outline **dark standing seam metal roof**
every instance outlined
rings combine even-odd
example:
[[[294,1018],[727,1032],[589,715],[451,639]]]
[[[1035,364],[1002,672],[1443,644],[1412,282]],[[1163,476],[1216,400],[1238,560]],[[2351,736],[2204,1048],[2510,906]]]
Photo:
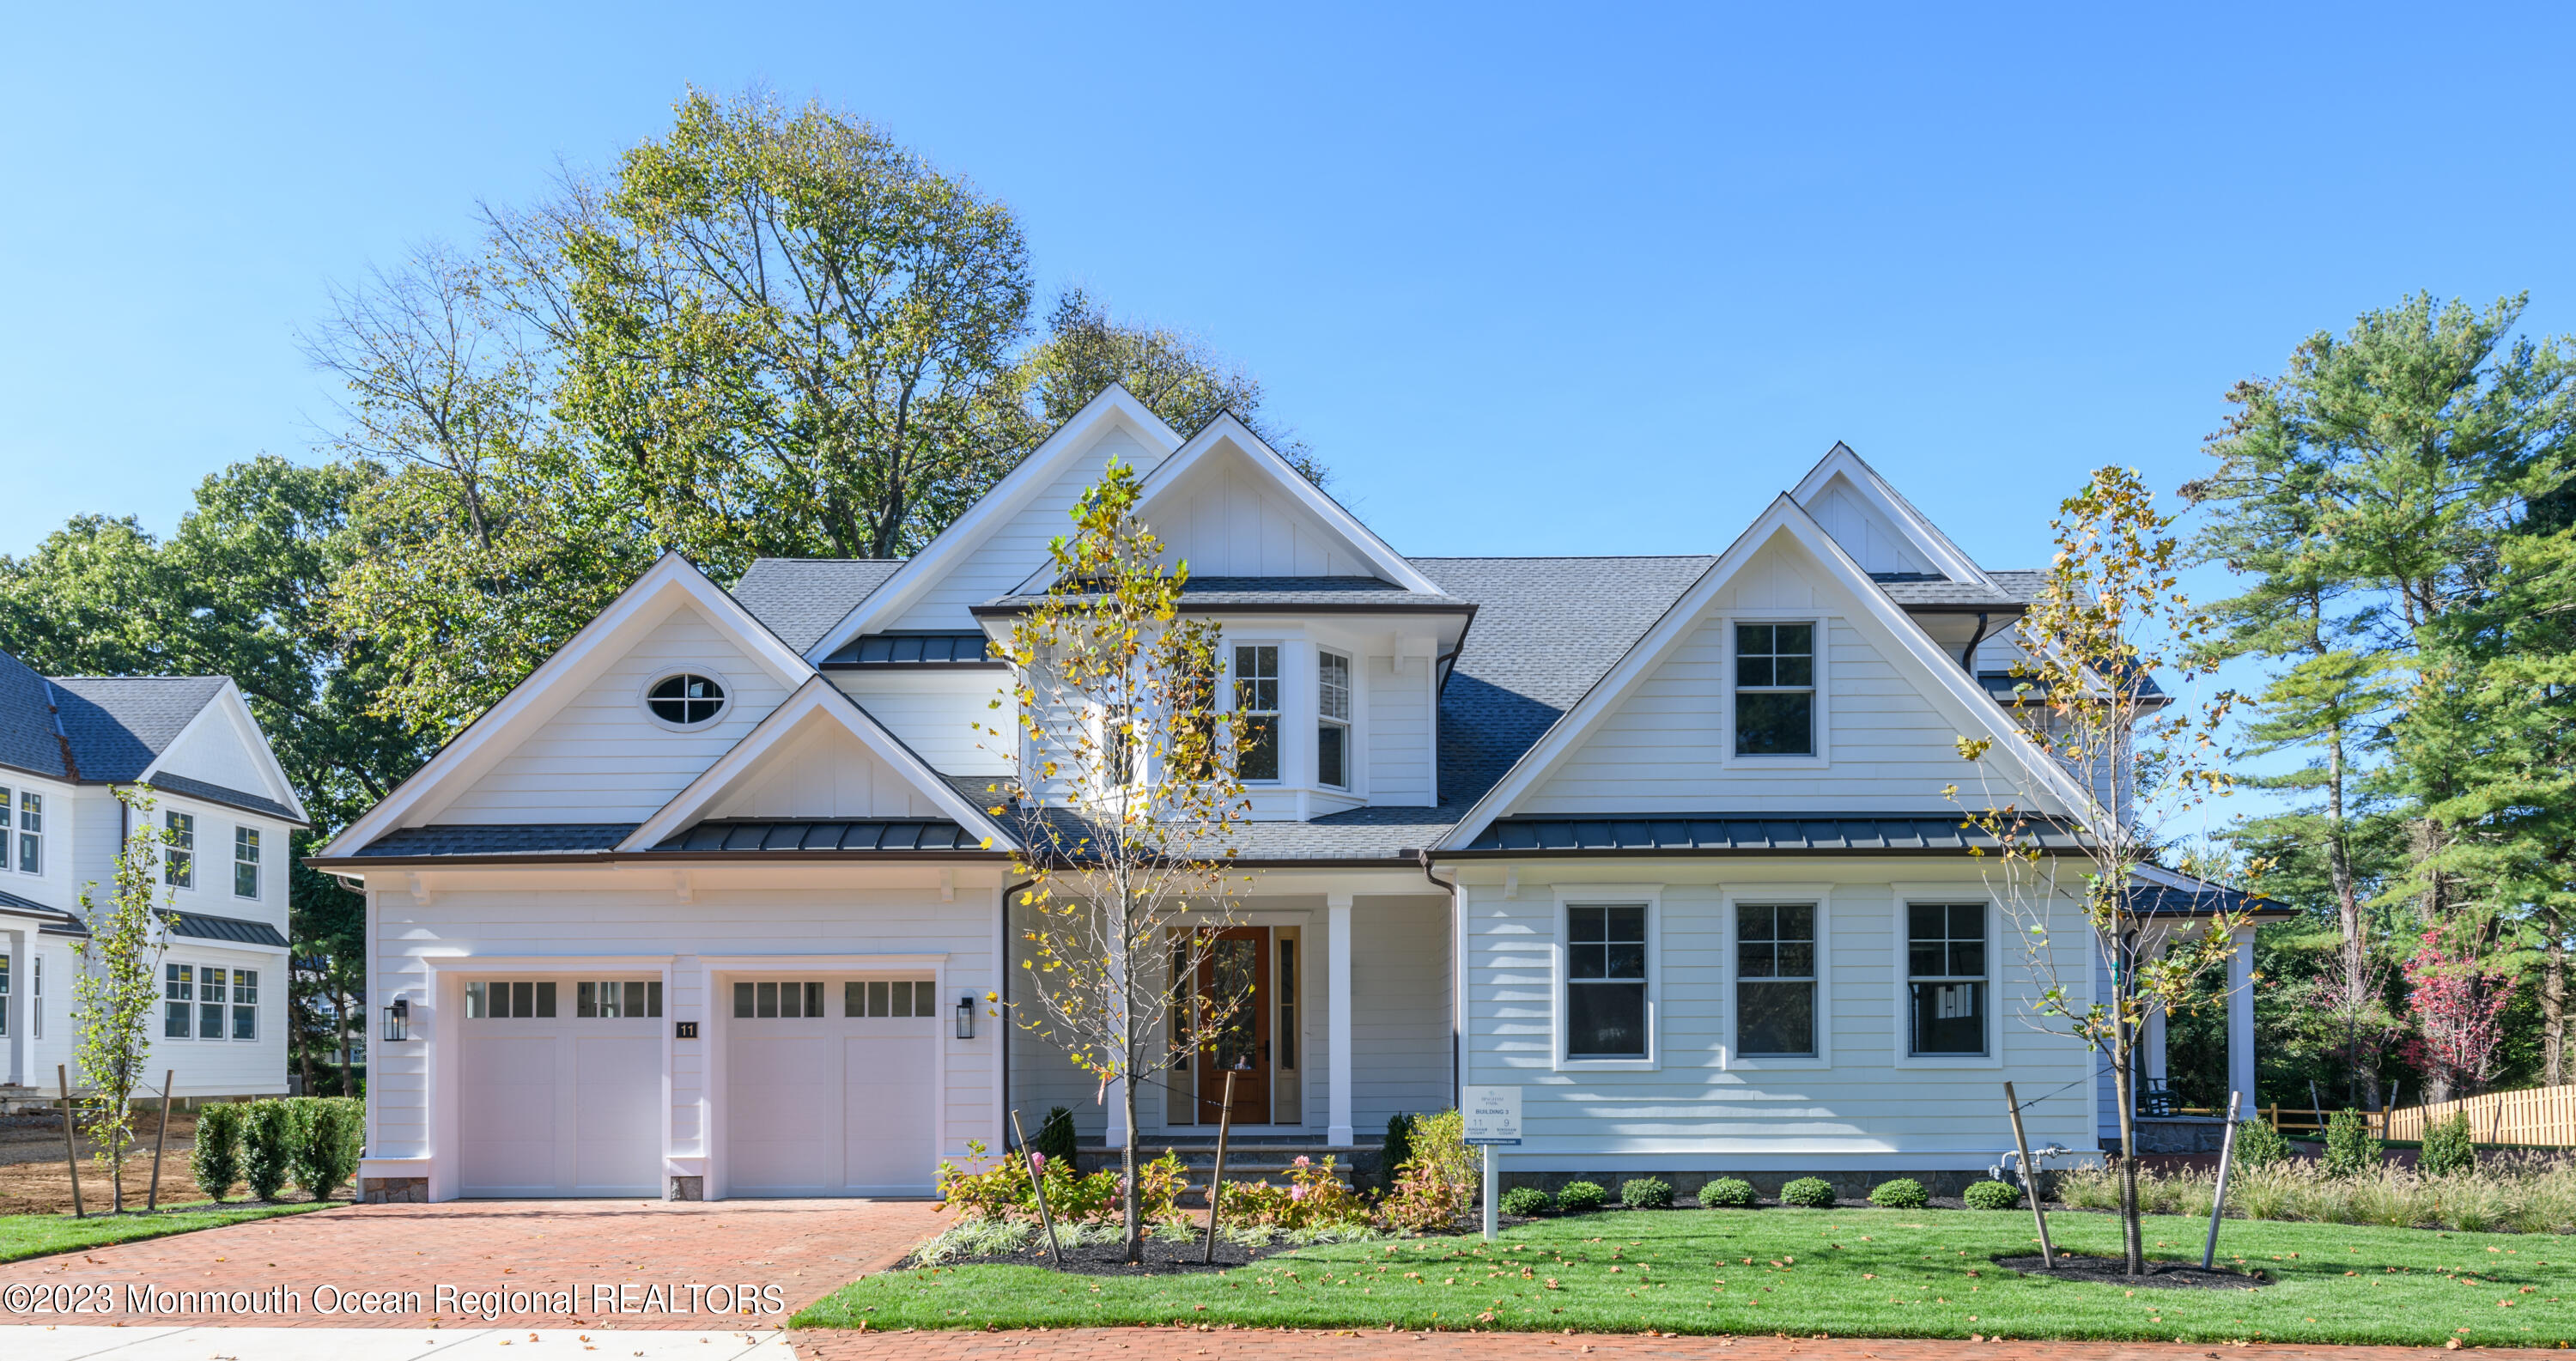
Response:
[[[150,784],[156,789],[248,811],[263,813],[297,825],[310,825],[291,809],[273,799],[164,771],[153,774]]]
[[[90,781],[129,781],[140,775],[223,688],[223,677],[134,676],[130,677],[49,677],[57,716],[80,778]]]
[[[1838,852],[1938,853],[1997,848],[1998,840],[1980,830],[1963,827],[1960,816],[1735,816],[1692,818],[1640,815],[1631,817],[1515,818],[1496,820],[1468,846],[1470,852]],[[2051,851],[2081,851],[2082,841],[2063,829],[2034,823],[2029,840]]]
[[[180,911],[163,914],[169,919],[171,935],[187,938],[286,948],[289,943],[272,924]]]
[[[0,765],[57,778],[70,778],[65,766],[65,747],[57,728],[47,687],[41,676],[14,657],[0,651]]]
[[[980,630],[959,631],[902,631],[863,635],[824,659],[822,667],[876,666],[966,666],[1004,667],[1006,663],[990,656],[990,639]]]
[[[356,858],[468,857],[597,853],[612,850],[640,825],[635,823],[599,824],[582,823],[505,825],[449,824],[394,829],[354,853]]]
[[[981,839],[953,821],[944,819],[865,819],[861,820],[710,820],[696,825],[655,845],[653,853],[770,852],[822,852],[895,854],[954,851],[982,851]]]
[[[735,600],[790,647],[801,653],[813,647],[826,633],[903,565],[901,559],[763,559],[756,560],[731,589]]]
[[[48,906],[6,891],[0,891],[0,909],[41,918],[40,933],[63,935],[88,935],[87,930],[79,918],[71,912]]]

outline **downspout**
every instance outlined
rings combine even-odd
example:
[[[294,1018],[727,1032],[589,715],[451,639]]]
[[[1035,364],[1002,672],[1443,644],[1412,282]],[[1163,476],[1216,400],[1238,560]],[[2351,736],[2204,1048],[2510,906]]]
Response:
[[[1981,611],[1976,614],[1977,627],[1961,655],[1962,668],[1972,677],[1976,676],[1975,665],[1975,654],[1978,647],[1989,634],[1989,612]]]
[[[1450,901],[1452,964],[1451,968],[1452,1090],[1453,1103],[1458,1099],[1463,1078],[1462,1025],[1461,1018],[1466,1002],[1463,953],[1464,939],[1463,918],[1456,883],[1440,881],[1432,871],[1432,851],[1426,848],[1415,852],[1427,881],[1444,892]]]
[[[1010,1041],[1013,1027],[1009,994],[1009,980],[1012,974],[1008,958],[1009,924],[1008,920],[1009,906],[1015,893],[1027,888],[1035,880],[1025,880],[1016,885],[1008,883],[1007,878],[1000,898],[996,996],[999,1026],[995,1041],[999,1051],[998,1064],[1001,1077],[1000,1094],[1006,1117],[1011,1101]],[[1010,1125],[1005,1121],[1001,1146],[1006,1153],[1014,1148]]]

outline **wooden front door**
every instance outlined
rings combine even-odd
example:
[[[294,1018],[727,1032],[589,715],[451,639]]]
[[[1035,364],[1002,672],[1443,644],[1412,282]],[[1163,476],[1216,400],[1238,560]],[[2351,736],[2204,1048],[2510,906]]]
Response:
[[[1215,1018],[1207,1041],[1196,1052],[1197,1124],[1216,1125],[1223,1111],[1227,1072],[1235,1074],[1232,1117],[1234,1123],[1265,1124],[1272,1120],[1272,1070],[1269,980],[1267,974],[1270,934],[1268,928],[1250,927],[1219,930],[1199,971],[1199,991],[1206,1015]]]

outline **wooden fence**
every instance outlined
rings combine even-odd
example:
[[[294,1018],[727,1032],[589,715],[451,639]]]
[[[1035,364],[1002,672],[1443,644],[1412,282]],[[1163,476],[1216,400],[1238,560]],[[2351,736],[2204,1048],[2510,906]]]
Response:
[[[2472,1139],[2479,1144],[2554,1146],[2576,1146],[2576,1084],[2556,1087],[2493,1093],[2446,1102],[2395,1109],[2384,1114],[2382,1135],[2389,1140],[2420,1141],[2428,1124],[2464,1112],[2469,1116]]]

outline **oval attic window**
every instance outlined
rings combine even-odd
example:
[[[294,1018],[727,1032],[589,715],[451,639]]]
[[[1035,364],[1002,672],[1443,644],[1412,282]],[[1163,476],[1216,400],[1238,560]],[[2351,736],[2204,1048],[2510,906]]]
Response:
[[[723,710],[726,701],[723,687],[712,678],[683,672],[658,681],[649,691],[646,701],[652,713],[664,722],[678,726],[697,726],[711,721]]]

